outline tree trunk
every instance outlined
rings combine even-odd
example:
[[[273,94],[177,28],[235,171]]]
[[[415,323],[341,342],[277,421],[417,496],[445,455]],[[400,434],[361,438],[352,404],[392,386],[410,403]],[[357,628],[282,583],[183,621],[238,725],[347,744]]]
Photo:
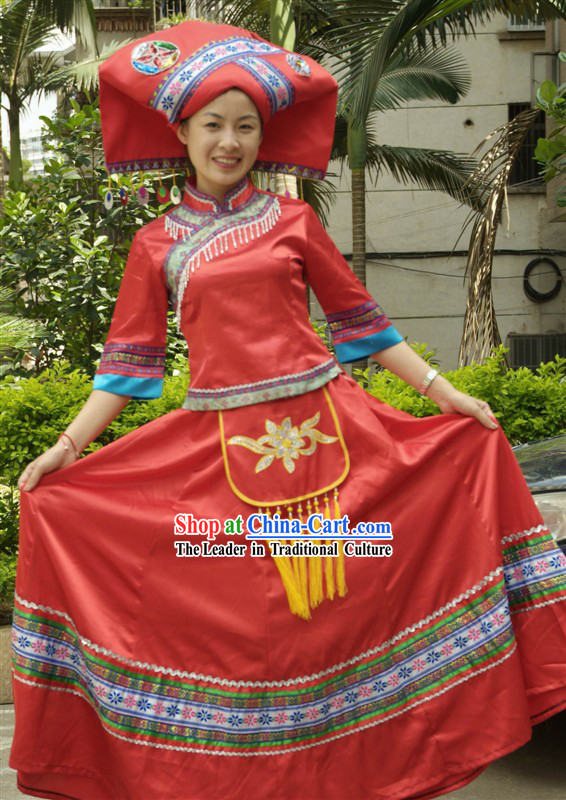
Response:
[[[270,41],[274,44],[281,46],[288,50],[293,51],[295,45],[296,33],[294,18],[292,11],[292,0],[270,0]],[[293,176],[276,174],[275,179],[275,189],[276,193],[284,195],[288,192],[291,197],[298,198],[297,179]]]
[[[2,96],[0,92],[0,198],[4,197],[5,192],[4,167],[4,157],[2,139],[2,102],[1,104]],[[0,214],[2,210],[0,206]]]
[[[367,139],[365,127],[355,129],[348,122],[348,146],[349,162],[351,170],[352,192],[352,268],[354,273],[365,287],[366,285],[366,224],[365,201],[365,168],[367,153]],[[365,369],[369,363],[365,358],[351,363],[352,368]]]
[[[23,182],[20,131],[20,107],[17,99],[9,97],[9,109],[8,113],[10,134],[10,160],[9,183],[10,188],[14,190],[21,189]]]

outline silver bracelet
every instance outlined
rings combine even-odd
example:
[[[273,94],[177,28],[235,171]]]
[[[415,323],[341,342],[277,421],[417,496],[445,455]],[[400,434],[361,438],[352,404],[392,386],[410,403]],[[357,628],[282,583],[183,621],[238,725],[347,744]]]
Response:
[[[440,373],[435,369],[430,369],[426,374],[419,386],[417,387],[419,392],[423,395],[426,395],[429,388],[432,382],[437,376]]]

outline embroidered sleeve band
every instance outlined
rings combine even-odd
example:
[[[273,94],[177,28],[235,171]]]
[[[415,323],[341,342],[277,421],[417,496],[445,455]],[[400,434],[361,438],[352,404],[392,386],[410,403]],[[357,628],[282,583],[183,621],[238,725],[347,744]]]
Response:
[[[360,359],[385,349],[404,340],[376,302],[372,300],[348,310],[326,314],[335,347],[337,359],[343,363]]]
[[[126,343],[110,343],[105,346],[101,360],[94,379],[93,388],[134,397],[145,398],[156,398],[161,396],[162,392],[165,361],[165,348],[138,345]]]

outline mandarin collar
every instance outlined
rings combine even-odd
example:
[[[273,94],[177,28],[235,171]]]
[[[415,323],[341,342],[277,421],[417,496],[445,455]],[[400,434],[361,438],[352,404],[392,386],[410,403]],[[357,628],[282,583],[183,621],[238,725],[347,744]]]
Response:
[[[214,213],[222,213],[228,211],[234,210],[245,204],[252,195],[254,191],[254,187],[248,174],[246,174],[237,185],[230,189],[225,195],[222,204],[214,197],[201,191],[196,188],[196,176],[193,175],[186,179],[183,203],[196,211]]]

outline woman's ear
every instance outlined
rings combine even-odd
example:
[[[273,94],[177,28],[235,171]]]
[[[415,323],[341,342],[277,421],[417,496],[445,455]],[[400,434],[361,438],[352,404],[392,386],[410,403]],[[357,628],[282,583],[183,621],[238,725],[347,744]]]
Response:
[[[176,133],[178,138],[183,144],[187,145],[188,131],[188,127],[187,120],[183,120],[177,129]]]

